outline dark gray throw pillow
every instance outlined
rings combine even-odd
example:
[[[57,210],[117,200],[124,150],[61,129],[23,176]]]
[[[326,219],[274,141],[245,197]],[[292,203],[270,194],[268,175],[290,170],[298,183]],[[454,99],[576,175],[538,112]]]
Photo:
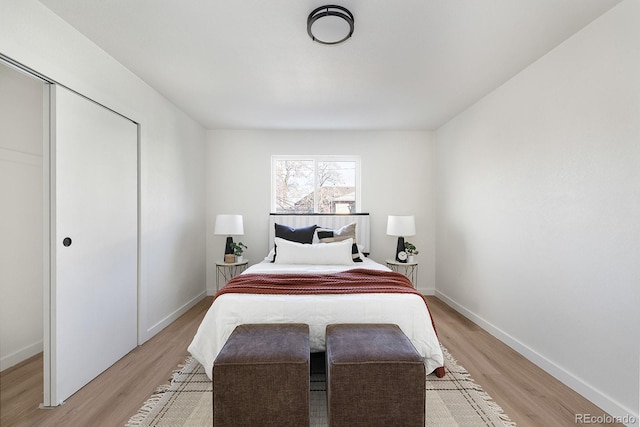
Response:
[[[287,240],[305,244],[311,244],[313,241],[314,232],[318,226],[316,225],[307,226],[305,227],[295,228],[275,223],[275,237],[278,237]]]

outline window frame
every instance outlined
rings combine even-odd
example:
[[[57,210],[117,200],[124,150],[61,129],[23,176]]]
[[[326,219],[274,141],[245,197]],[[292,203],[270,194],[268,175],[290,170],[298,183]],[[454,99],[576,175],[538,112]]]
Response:
[[[362,213],[361,200],[361,157],[358,155],[271,155],[271,176],[270,201],[272,213],[309,214],[321,214],[318,210],[318,182],[317,164],[322,161],[329,162],[355,162],[355,213]],[[276,180],[277,176],[276,171],[276,161],[313,161],[314,167],[313,177],[314,183],[314,204],[313,213],[305,212],[277,212],[276,194],[277,188]]]

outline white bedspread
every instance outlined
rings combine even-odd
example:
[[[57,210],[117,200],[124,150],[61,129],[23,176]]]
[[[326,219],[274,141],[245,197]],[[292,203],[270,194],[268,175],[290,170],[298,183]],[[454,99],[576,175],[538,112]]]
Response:
[[[443,365],[443,356],[426,305],[420,296],[411,294],[346,294],[324,295],[281,295],[235,294],[230,293],[222,295],[216,299],[206,314],[188,350],[192,356],[202,364],[207,374],[211,379],[213,363],[217,355],[236,326],[249,323],[307,323],[310,329],[310,346],[312,352],[325,351],[325,330],[327,325],[333,323],[396,323],[412,342],[424,359],[428,373]],[[354,267],[347,266],[307,265],[286,265],[264,262],[252,266],[243,273],[267,273],[271,274],[288,273],[332,273],[353,268],[368,268],[388,271],[386,267],[366,258],[364,263],[354,264]]]

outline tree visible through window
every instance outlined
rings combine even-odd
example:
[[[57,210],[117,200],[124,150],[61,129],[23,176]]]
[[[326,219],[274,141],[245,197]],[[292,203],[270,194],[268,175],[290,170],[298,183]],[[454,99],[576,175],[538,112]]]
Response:
[[[272,210],[277,213],[353,213],[358,212],[359,159],[355,157],[309,157],[275,156],[272,159]]]

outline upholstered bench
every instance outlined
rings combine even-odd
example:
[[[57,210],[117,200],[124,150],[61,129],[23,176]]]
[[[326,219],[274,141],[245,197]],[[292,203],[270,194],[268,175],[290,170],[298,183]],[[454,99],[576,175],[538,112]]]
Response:
[[[309,362],[310,356],[309,329],[307,324],[244,324],[236,327],[215,360],[213,366],[213,419],[215,427],[234,426],[288,426],[297,427],[309,425],[309,403],[310,385]]]
[[[326,327],[327,398],[329,426],[334,427],[347,426],[351,427],[398,426],[425,426],[425,387],[426,375],[424,361],[408,338],[397,325],[387,324],[333,324]]]

